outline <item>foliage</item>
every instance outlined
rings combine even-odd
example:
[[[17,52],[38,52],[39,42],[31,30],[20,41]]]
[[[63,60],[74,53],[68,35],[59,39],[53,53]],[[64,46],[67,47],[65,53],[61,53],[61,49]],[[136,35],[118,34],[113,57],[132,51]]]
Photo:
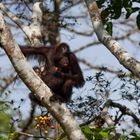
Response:
[[[112,134],[109,133],[113,132],[111,131],[115,129],[113,128],[91,128],[87,126],[83,126],[85,127],[82,127],[82,130],[85,135],[86,136],[88,140],[99,140],[111,138],[111,139],[122,140],[139,140],[140,138],[140,134],[139,134],[134,131],[133,131],[129,134],[128,135],[118,134],[114,137],[110,135]]]
[[[84,134],[88,140],[100,140],[107,139],[122,140],[139,140],[140,138],[140,134],[139,134],[134,131],[133,130],[130,134],[126,135],[120,134],[119,133],[115,135],[117,136],[112,136],[111,133],[115,128],[112,127],[108,128],[110,127],[106,128],[108,127],[104,128],[91,128],[88,126],[84,126],[81,128]],[[64,140],[62,139],[66,137],[65,133],[63,133],[55,140]]]
[[[86,78],[87,82],[91,83],[91,91],[90,89],[91,94],[90,95],[92,96],[88,96],[80,97],[76,99],[69,104],[69,108],[70,108],[73,114],[79,118],[91,123],[91,122],[95,123],[95,117],[101,112],[105,102],[106,102],[106,99],[110,98],[111,95],[115,95],[119,92],[123,100],[127,101],[136,102],[137,104],[137,106],[139,106],[140,88],[140,84],[139,80],[131,78],[126,76],[125,73],[119,74],[115,79],[111,80],[110,78],[106,78],[106,73],[102,72],[97,72],[94,77],[90,76]],[[117,120],[116,127],[118,128],[117,124],[120,125],[119,121],[120,122],[125,122],[129,124],[134,123],[133,119],[132,118],[132,123],[130,120],[126,120],[124,115],[120,118],[121,111],[119,110],[115,111],[110,105],[110,109],[113,110],[114,110],[114,114],[112,118],[113,118],[113,122],[116,122]],[[94,98],[95,94],[94,93],[98,94],[98,101]],[[101,131],[104,131],[103,128],[101,128]],[[124,132],[119,131],[119,133],[123,133]],[[121,134],[121,138],[127,136],[122,136]],[[131,135],[130,133],[129,137]],[[116,83],[117,80],[117,85]],[[124,113],[123,111],[122,114]]]
[[[136,22],[138,28],[140,29],[140,7],[136,6],[140,4],[140,0],[109,0],[111,1],[107,0],[108,1],[102,0],[97,0],[97,3],[100,8],[104,8],[103,9],[101,13],[101,16],[104,24],[107,26],[106,28],[109,33],[112,34],[112,19],[119,19],[122,14],[125,14],[125,18],[127,19],[134,13],[138,14],[137,15]]]
[[[61,140],[67,136],[65,135],[67,134],[63,133],[59,136],[58,136],[56,140]]]
[[[130,134],[126,135],[120,135],[118,138],[118,140],[140,140],[140,134],[139,134],[134,131],[133,130]]]
[[[134,131],[133,130],[130,134],[130,136],[132,136],[131,140],[139,140],[140,138],[140,134],[138,134]]]
[[[9,134],[12,128],[11,127],[11,115],[8,113],[7,112],[10,108],[10,106],[3,101],[0,101],[0,139],[3,140],[8,140],[9,138]]]
[[[82,130],[85,135],[86,136],[88,140],[100,140],[104,139],[111,138],[111,137],[110,133],[113,128],[89,128],[88,126],[84,126],[83,128],[82,126]]]
[[[74,115],[80,117],[78,118],[83,119],[90,120],[93,116],[93,114],[96,115],[101,111],[100,108],[100,106],[104,103],[100,100],[97,101],[94,97],[90,96],[80,97],[82,96],[78,97],[71,101],[68,105],[68,107]],[[98,105],[97,103],[98,101]]]

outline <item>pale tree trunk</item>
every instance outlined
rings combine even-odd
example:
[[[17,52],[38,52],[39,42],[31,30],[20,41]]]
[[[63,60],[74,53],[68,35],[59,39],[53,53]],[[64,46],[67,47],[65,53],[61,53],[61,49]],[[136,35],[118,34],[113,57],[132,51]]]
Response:
[[[140,78],[140,62],[139,62],[130,56],[130,54],[125,50],[124,49],[119,43],[110,36],[104,28],[101,20],[99,10],[95,1],[96,0],[85,0],[85,2],[87,5],[90,15],[94,29],[95,32],[100,42],[104,44],[107,49],[117,58],[120,63],[121,64],[127,69],[133,73],[133,74],[139,78]]]
[[[16,71],[20,77],[30,90],[34,93],[37,98],[41,100],[41,101],[48,110],[60,124],[63,129],[68,137],[69,140],[84,140],[86,139],[82,132],[81,132],[80,128],[78,124],[72,115],[69,111],[64,103],[61,104],[59,103],[50,102],[49,99],[52,94],[50,90],[45,84],[37,75],[33,70],[32,68],[26,60],[24,56],[19,48],[17,44],[13,38],[11,33],[5,22],[3,17],[1,13],[0,16],[0,45],[2,46],[10,60],[14,67]]]

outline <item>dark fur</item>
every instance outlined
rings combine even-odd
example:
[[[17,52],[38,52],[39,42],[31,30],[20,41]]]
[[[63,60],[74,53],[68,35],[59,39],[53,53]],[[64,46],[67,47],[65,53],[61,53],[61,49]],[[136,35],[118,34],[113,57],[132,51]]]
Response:
[[[45,68],[43,72],[41,72],[41,78],[50,88],[54,93],[54,94],[58,96],[58,99],[60,96],[61,101],[65,102],[69,101],[70,98],[72,94],[72,88],[74,87],[78,88],[83,86],[85,82],[83,77],[82,72],[78,63],[76,56],[70,50],[68,45],[64,43],[63,43],[58,46],[54,48],[55,47],[41,47],[37,48],[33,47],[26,47],[20,46],[21,50],[25,55],[25,56],[36,55],[40,55],[44,56],[46,63]]]

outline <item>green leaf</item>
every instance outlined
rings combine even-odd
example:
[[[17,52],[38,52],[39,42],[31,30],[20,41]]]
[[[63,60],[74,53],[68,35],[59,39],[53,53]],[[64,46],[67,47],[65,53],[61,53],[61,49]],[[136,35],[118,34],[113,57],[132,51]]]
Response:
[[[107,127],[106,129],[105,127],[103,131],[105,132],[109,132],[115,129],[115,127]]]
[[[129,0],[123,0],[123,5],[125,8],[129,8],[132,7],[132,2]]]
[[[109,16],[110,12],[109,10],[111,9],[108,8],[104,9],[101,13],[101,17],[104,23],[107,21],[107,17]]]
[[[55,140],[61,140],[65,137],[67,136],[65,135],[67,134],[63,133]]]
[[[111,135],[106,132],[101,131],[101,132],[98,133],[103,137],[101,138],[111,138]]]
[[[133,135],[135,140],[140,140],[140,135],[138,134],[134,131],[133,130],[130,134],[132,137]]]
[[[128,138],[128,137],[123,135],[121,136],[120,136],[118,140],[131,140],[129,139]]]
[[[140,11],[140,8],[139,7],[135,7],[131,9],[133,10],[132,11],[133,13],[138,11],[139,9]]]
[[[117,19],[121,16],[121,12],[123,7],[122,0],[111,0],[112,10],[115,12],[111,12],[114,14],[112,14],[112,18]]]
[[[111,0],[111,5],[115,8],[122,7],[122,0]]]
[[[140,8],[138,7],[133,7],[135,8],[129,7],[126,8],[127,14],[126,15],[126,19],[128,19],[132,13],[137,12],[139,9],[140,11]]]
[[[99,8],[101,8],[103,4],[105,1],[106,0],[97,0],[97,4]]]
[[[136,19],[136,21],[139,31],[140,29],[140,13],[139,13]]]
[[[86,134],[91,134],[91,130],[88,126],[84,126],[83,128],[82,126],[82,131]]]
[[[6,104],[5,103],[5,101],[1,101],[0,99],[0,105]]]
[[[128,19],[133,12],[133,9],[131,7],[127,7],[126,9],[127,13],[126,15],[126,19]]]
[[[133,0],[131,1],[136,2],[140,3],[140,0]]]
[[[112,26],[113,28],[112,22],[109,22],[105,25],[107,25],[106,29],[111,36],[112,34]]]
[[[9,135],[8,140],[16,140],[18,135],[18,134],[19,133],[13,132]]]

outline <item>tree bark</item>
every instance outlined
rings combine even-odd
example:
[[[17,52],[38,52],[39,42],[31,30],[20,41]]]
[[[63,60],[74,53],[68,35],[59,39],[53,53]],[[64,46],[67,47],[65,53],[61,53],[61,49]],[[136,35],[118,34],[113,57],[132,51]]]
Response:
[[[107,49],[115,56],[120,63],[121,64],[127,69],[133,73],[133,74],[139,78],[140,78],[140,62],[139,62],[132,57],[130,55],[122,46],[121,48],[121,45],[108,34],[106,30],[105,30],[101,20],[99,10],[97,5],[95,1],[96,0],[85,0],[85,2],[87,5],[90,15],[94,29],[95,32],[100,42],[104,44]]]
[[[79,126],[76,121],[72,115],[69,111],[64,103],[61,104],[56,102],[50,102],[49,99],[50,98],[52,94],[51,91],[45,84],[37,75],[33,70],[32,68],[26,60],[20,49],[17,44],[13,38],[11,33],[8,27],[5,22],[2,14],[0,14],[0,45],[2,46],[10,60],[14,67],[16,71],[20,77],[27,86],[44,105],[55,118],[60,124],[68,137],[69,140],[84,140],[86,139],[82,132],[81,131]]]

